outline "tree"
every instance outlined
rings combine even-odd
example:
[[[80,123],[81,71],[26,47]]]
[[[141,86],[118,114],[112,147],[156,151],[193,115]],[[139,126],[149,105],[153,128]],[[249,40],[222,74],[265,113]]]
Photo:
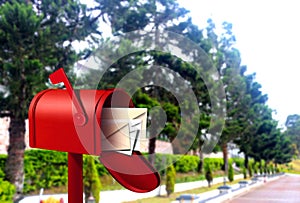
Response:
[[[293,114],[288,116],[285,124],[286,128],[285,132],[284,132],[287,137],[289,137],[293,144],[294,143],[296,146],[295,155],[299,155],[298,156],[300,155],[296,153],[300,151],[300,115],[296,114]]]
[[[92,10],[96,10],[100,12],[99,17],[109,23],[112,29],[113,35],[123,35],[128,32],[135,30],[147,28],[148,30],[152,29],[155,33],[155,44],[160,44],[160,38],[159,33],[161,29],[168,30],[181,34],[183,34],[187,28],[192,33],[185,35],[193,38],[200,44],[202,33],[197,27],[192,24],[190,19],[186,21],[184,18],[188,12],[186,9],[180,7],[176,1],[172,0],[163,1],[159,0],[139,1],[141,0],[130,1],[126,0],[122,1],[95,0],[99,5],[95,6]],[[144,51],[128,56],[124,57],[116,62],[111,66],[113,71],[108,71],[106,79],[113,79],[111,84],[116,84],[123,75],[134,69],[141,69],[146,67],[151,69],[142,71],[142,78],[152,78],[151,82],[155,84],[160,80],[166,77],[160,70],[153,71],[151,67],[155,66],[166,67],[173,70],[185,79],[189,79],[197,91],[202,93],[198,95],[206,95],[201,90],[205,89],[203,81],[197,80],[195,72],[192,65],[184,62],[168,53],[163,53],[149,50],[151,51]],[[141,91],[159,102],[162,108],[166,109],[167,119],[166,127],[161,133],[164,137],[166,134],[171,142],[173,140],[180,125],[178,115],[174,116],[167,111],[172,104],[175,110],[178,103],[168,91],[153,85],[151,85]],[[151,135],[149,142],[149,154],[155,154],[155,147],[156,135]],[[174,151],[179,151],[183,148],[180,144],[185,145],[185,143],[177,142],[174,147]],[[186,136],[190,135],[188,127],[185,130]],[[201,101],[204,107],[207,101]]]
[[[176,172],[174,167],[172,163],[171,165],[168,166],[166,170],[166,186],[167,196],[169,196],[174,192],[175,186],[175,182]]]
[[[253,141],[257,136],[257,131],[262,122],[263,122],[262,117],[263,115],[261,110],[266,104],[267,100],[267,96],[266,94],[262,94],[261,89],[260,91],[261,85],[257,82],[255,80],[255,72],[254,74],[250,74],[245,76],[246,88],[246,92],[248,96],[249,94],[249,99],[245,106],[244,113],[246,117],[245,118],[245,125],[243,131],[243,135],[235,139],[234,142],[239,145],[240,151],[244,153],[245,157],[244,167],[248,169],[248,160],[251,153],[251,143],[253,143]],[[246,71],[246,66],[245,69]]]
[[[105,22],[109,22],[111,26],[113,35],[116,35],[137,30],[143,29],[147,26],[151,28],[157,29],[159,27],[168,27],[175,23],[174,21],[184,17],[188,12],[187,10],[179,6],[177,2],[173,0],[147,0],[149,1],[133,0],[134,1],[126,0],[121,1],[115,0],[111,1],[107,0],[94,0],[99,4],[91,9],[100,11],[99,17],[103,19]]]
[[[293,155],[294,152],[292,143],[290,139],[283,133],[279,131],[277,131],[277,144],[274,150],[275,150],[276,153],[274,158],[274,162],[277,166],[277,164],[282,164],[291,162]]]
[[[234,172],[232,164],[229,164],[228,174],[228,178],[231,183],[234,179]]]
[[[242,167],[242,170],[244,179],[247,179],[247,169],[244,167]]]
[[[246,83],[244,79],[245,68],[241,66],[241,58],[240,53],[238,49],[234,48],[235,38],[232,32],[232,24],[227,22],[222,23],[222,27],[223,31],[219,37],[216,33],[216,26],[212,19],[208,19],[207,23],[208,23],[206,30],[207,31],[208,43],[211,46],[210,51],[212,60],[218,71],[224,85],[226,97],[226,109],[222,109],[226,112],[225,125],[220,138],[219,143],[221,147],[223,153],[224,165],[224,170],[226,175],[228,171],[228,154],[227,143],[241,136],[243,129],[245,125],[245,107],[249,99],[249,97],[246,92]]]
[[[205,177],[208,183],[208,187],[211,187],[211,184],[213,180],[213,175],[211,167],[209,163],[207,163],[205,167]]]
[[[100,199],[100,191],[102,186],[101,185],[100,178],[98,174],[93,156],[87,156],[86,159],[86,163],[84,172],[83,177],[84,175],[84,187],[85,199],[85,203],[86,203],[90,202],[88,200],[91,195],[95,198],[95,202],[98,203],[99,203]]]
[[[29,104],[34,95],[43,89],[47,88],[48,75],[56,69],[62,67],[68,70],[73,63],[78,59],[76,52],[72,47],[72,42],[77,40],[80,41],[85,39],[92,33],[100,33],[96,30],[97,26],[93,18],[87,14],[86,7],[75,0],[59,1],[54,2],[49,0],[39,1],[13,0],[0,4],[0,41],[1,45],[0,56],[0,84],[4,91],[0,96],[0,112],[9,111],[11,119],[9,131],[10,133],[10,140],[8,152],[8,157],[5,171],[7,179],[16,186],[16,191],[15,200],[19,198],[22,193],[24,172],[23,167],[24,152],[25,146],[24,140],[25,124]]]

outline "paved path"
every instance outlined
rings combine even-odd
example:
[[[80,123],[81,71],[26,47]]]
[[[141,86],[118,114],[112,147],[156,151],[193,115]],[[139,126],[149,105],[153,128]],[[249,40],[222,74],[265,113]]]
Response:
[[[227,203],[254,203],[252,202],[259,203],[299,203],[300,201],[300,176],[298,175],[293,175],[289,174],[283,177],[282,177],[277,180],[263,184],[263,185],[254,189],[249,192],[231,200],[232,201],[227,201]]]

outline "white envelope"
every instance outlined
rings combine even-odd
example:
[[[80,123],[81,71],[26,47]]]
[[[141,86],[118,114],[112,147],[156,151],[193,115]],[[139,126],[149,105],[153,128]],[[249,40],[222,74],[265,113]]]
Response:
[[[102,151],[116,151],[124,154],[131,155],[133,150],[139,150],[141,144],[141,140],[145,141],[146,135],[147,108],[104,108],[101,117],[101,141]]]

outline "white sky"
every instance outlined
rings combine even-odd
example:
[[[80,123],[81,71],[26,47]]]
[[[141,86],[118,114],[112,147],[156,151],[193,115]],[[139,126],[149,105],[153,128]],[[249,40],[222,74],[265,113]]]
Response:
[[[274,119],[279,120],[281,126],[286,121],[286,117],[291,114],[300,114],[300,98],[298,91],[300,84],[300,53],[299,49],[300,45],[300,12],[297,0],[207,0],[177,0],[181,5],[191,11],[190,14],[194,23],[200,26],[204,24],[208,18],[212,18],[217,24],[221,25],[221,22],[226,21],[233,24],[233,33],[236,37],[237,41],[236,47],[240,50],[242,59],[242,64],[247,65],[249,73],[257,72],[256,81],[262,85],[262,92],[268,94],[269,99],[268,105],[277,111],[277,115],[274,115]]]
[[[191,11],[190,15],[194,24],[204,27],[208,18],[212,18],[217,25],[221,25],[222,22],[226,21],[233,24],[233,33],[236,37],[237,41],[236,46],[241,52],[242,64],[248,66],[248,73],[256,72],[256,81],[261,84],[263,93],[268,94],[269,99],[268,104],[272,109],[276,110],[277,114],[274,114],[274,119],[278,120],[281,126],[284,124],[288,115],[293,114],[300,114],[300,98],[298,91],[298,87],[300,87],[300,52],[300,12],[298,0],[177,0],[180,5]],[[108,28],[101,27],[105,30]]]

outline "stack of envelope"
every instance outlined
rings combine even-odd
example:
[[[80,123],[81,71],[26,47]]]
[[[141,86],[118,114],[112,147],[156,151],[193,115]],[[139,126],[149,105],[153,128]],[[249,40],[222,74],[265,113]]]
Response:
[[[146,141],[146,132],[147,112],[147,108],[104,108],[101,117],[101,143],[102,151],[114,151],[128,155],[132,155],[133,150],[139,150],[141,145]]]

